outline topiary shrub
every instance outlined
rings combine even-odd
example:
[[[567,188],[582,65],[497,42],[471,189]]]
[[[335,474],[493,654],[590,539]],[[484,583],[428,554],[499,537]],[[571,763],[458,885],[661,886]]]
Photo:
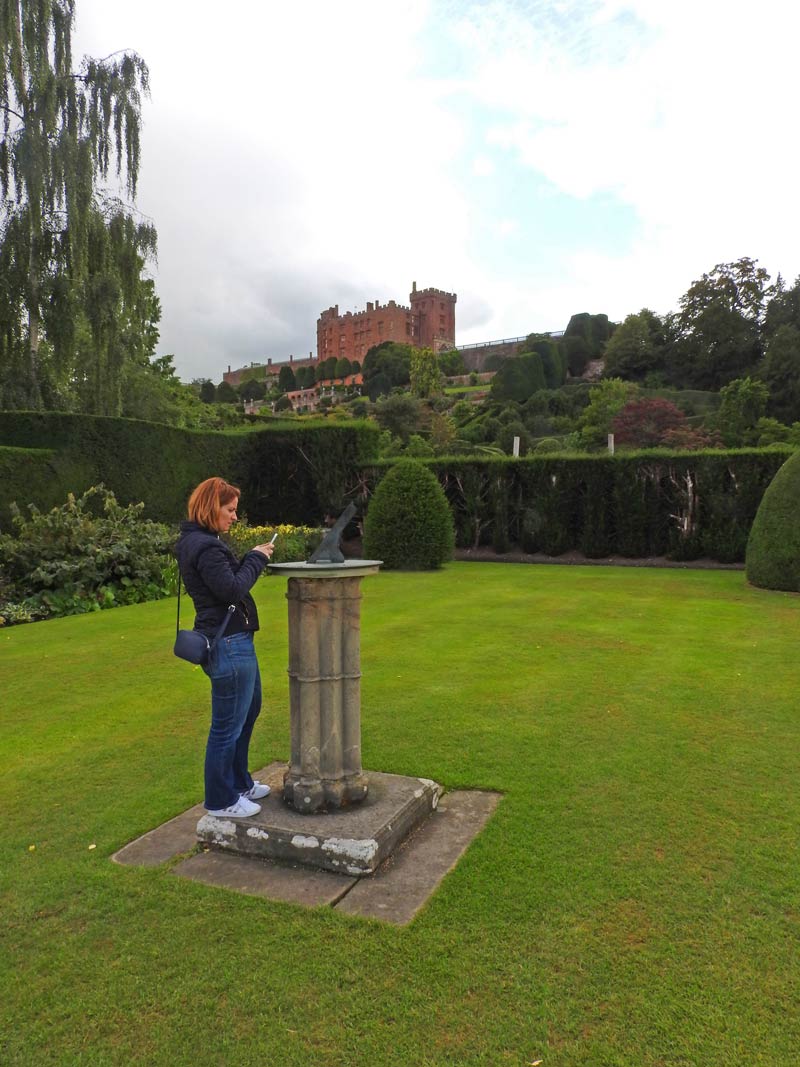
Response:
[[[746,551],[746,573],[748,581],[756,586],[777,590],[800,591],[800,525],[797,520],[800,513],[800,453],[796,453],[783,464],[766,490],[751,528]]]
[[[385,568],[416,570],[435,569],[452,557],[454,544],[453,518],[443,490],[434,474],[427,467],[411,460],[402,460],[392,467],[378,485],[370,501],[364,527],[364,552],[366,557],[383,560]]]

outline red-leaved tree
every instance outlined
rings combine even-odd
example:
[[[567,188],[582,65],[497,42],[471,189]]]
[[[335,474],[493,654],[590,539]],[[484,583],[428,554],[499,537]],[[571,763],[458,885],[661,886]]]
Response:
[[[661,444],[666,433],[686,426],[687,420],[686,416],[673,402],[660,398],[642,398],[627,403],[613,419],[612,430],[617,444],[638,447],[655,447]]]

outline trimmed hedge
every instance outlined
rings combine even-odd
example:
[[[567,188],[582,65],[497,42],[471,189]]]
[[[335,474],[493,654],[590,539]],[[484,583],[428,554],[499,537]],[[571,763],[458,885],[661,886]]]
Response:
[[[112,490],[121,504],[144,501],[144,517],[174,523],[184,516],[186,500],[193,487],[205,478],[218,473],[242,487],[242,509],[252,523],[280,522],[318,525],[326,513],[340,511],[358,478],[357,467],[377,454],[378,429],[367,422],[277,424],[245,431],[205,432],[180,429],[142,421],[60,413],[0,412],[0,499],[0,527],[8,528],[10,501],[47,508],[63,501],[68,492],[79,493],[99,483]],[[20,449],[31,458],[19,460]]]
[[[457,546],[467,549],[490,545],[501,553],[516,545],[526,552],[557,556],[573,549],[592,559],[617,554],[628,558],[667,557],[680,561],[706,557],[722,562],[743,562],[751,525],[766,488],[791,451],[780,448],[727,451],[671,452],[660,450],[615,455],[542,455],[515,459],[507,457],[480,459],[454,458],[425,461],[440,480],[454,516]],[[377,463],[365,470],[365,496],[378,484],[389,464]]]
[[[762,588],[800,592],[800,460],[800,453],[795,453],[780,469],[765,492],[752,527],[746,553],[746,573],[749,582]]]
[[[452,557],[454,544],[453,518],[448,503],[434,473],[417,461],[403,459],[394,465],[377,487],[371,501],[364,525],[364,553],[366,558],[381,559],[386,569],[425,570],[436,569]]]

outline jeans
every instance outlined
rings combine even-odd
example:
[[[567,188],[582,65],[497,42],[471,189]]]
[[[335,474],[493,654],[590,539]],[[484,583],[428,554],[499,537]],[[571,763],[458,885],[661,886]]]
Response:
[[[212,714],[205,759],[205,807],[209,810],[219,810],[234,804],[242,793],[247,792],[254,783],[248,769],[248,751],[253,728],[261,709],[261,690],[260,675],[251,632],[241,632],[218,640],[214,645],[208,665],[203,668],[211,680]]]

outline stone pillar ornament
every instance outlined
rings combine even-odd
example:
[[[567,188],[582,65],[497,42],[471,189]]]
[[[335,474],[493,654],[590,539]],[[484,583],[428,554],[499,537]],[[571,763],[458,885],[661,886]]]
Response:
[[[307,562],[268,565],[271,572],[288,577],[289,666],[291,761],[284,777],[283,798],[296,811],[309,814],[344,808],[362,802],[368,793],[368,779],[361,766],[360,679],[360,583],[363,576],[377,573],[381,561],[345,560],[339,548],[339,536],[355,510],[351,504]]]

